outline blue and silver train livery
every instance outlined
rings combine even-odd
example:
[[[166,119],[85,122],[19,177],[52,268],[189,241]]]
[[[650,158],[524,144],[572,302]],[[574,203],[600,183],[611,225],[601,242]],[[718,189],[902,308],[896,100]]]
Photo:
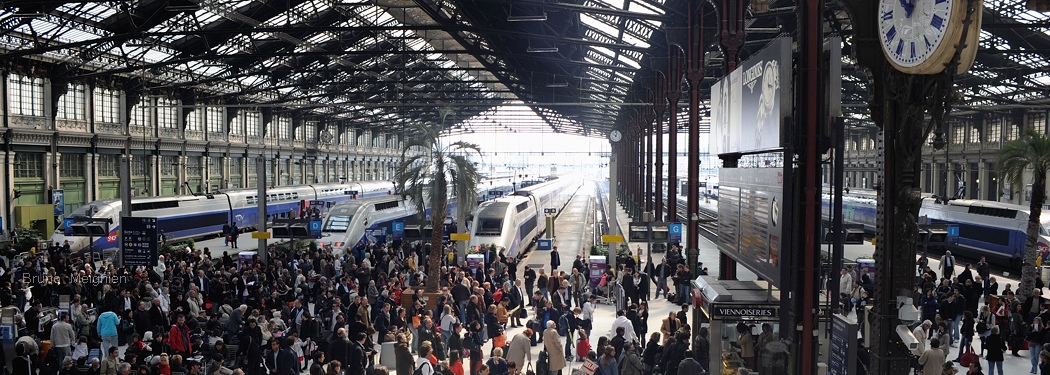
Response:
[[[228,190],[207,194],[161,197],[132,198],[132,212],[134,216],[157,218],[159,228],[169,242],[190,238],[200,238],[219,235],[226,221],[246,230],[254,229],[258,221],[258,190],[254,188]],[[392,195],[395,185],[387,180],[273,187],[267,189],[266,210],[268,221],[277,218],[292,218],[303,215],[310,205],[320,203],[328,207],[342,201]],[[89,242],[93,243],[95,252],[119,246],[120,220],[122,205],[121,199],[88,202],[65,218],[63,225],[55,231],[51,238],[52,243],[63,243],[68,241],[72,250],[76,253],[87,247]]]

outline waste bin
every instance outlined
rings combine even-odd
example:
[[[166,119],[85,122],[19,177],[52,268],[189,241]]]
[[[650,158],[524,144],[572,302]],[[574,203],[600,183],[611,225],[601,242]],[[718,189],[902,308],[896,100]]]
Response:
[[[393,372],[396,368],[395,342],[385,342],[381,344],[380,359],[380,364]]]

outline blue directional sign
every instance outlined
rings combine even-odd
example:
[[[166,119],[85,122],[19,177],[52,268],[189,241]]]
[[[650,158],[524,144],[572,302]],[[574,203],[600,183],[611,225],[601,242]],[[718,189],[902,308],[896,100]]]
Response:
[[[317,238],[321,238],[322,228],[322,220],[311,220],[309,224],[309,229],[311,237]]]
[[[404,233],[405,225],[403,221],[395,221],[393,222],[392,223],[392,232],[395,233],[399,233],[403,234]]]
[[[72,227],[74,223],[74,219],[68,218],[67,218],[63,220],[63,225],[62,227],[64,236],[65,235],[70,236],[74,234],[73,229]]]
[[[668,241],[672,243],[681,242],[682,238],[683,227],[682,223],[670,223],[668,227],[668,231],[669,233],[668,237]]]
[[[959,226],[955,225],[950,225],[946,227],[947,233],[947,237],[951,238],[952,237],[959,237]]]
[[[542,238],[537,240],[537,250],[552,250],[553,246],[552,243],[553,243],[552,239],[542,239]]]

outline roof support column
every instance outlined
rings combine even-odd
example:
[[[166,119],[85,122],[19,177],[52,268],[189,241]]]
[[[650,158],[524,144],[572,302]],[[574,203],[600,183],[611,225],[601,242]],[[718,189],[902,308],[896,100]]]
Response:
[[[677,171],[677,128],[678,102],[681,96],[682,62],[682,46],[689,28],[669,28],[667,32],[668,46],[668,55],[666,75],[666,93],[668,109],[668,170],[666,175],[667,183],[667,217],[666,221],[671,222],[678,221],[677,214],[677,190],[678,186]]]
[[[685,231],[686,241],[686,251],[689,269],[697,276],[700,270],[698,266],[698,192],[700,149],[699,131],[700,109],[701,100],[700,95],[700,86],[704,77],[704,57],[707,45],[704,40],[704,5],[708,2],[701,0],[690,0],[689,9],[687,16],[689,28],[686,40],[685,56],[686,76],[689,87],[688,128],[687,177],[688,186],[686,216],[689,220],[689,228]]]
[[[667,78],[662,70],[666,68],[666,58],[654,59],[654,78],[652,88],[652,109],[655,116],[651,136],[655,138],[655,151],[654,156],[655,162],[654,169],[655,173],[654,197],[652,198],[655,202],[655,209],[653,220],[658,221],[673,221],[664,217],[664,206],[663,183],[665,175],[663,171],[664,162],[663,137],[664,130],[662,121],[665,113],[666,91]],[[669,185],[673,183],[668,180]]]
[[[736,69],[739,58],[739,52],[744,43],[746,37],[745,32],[744,16],[745,0],[722,0],[722,6],[720,7],[721,29],[719,40],[724,53],[726,75]],[[719,278],[723,280],[736,280],[736,261],[723,253],[719,256]],[[721,156],[724,168],[736,168],[739,155]]]

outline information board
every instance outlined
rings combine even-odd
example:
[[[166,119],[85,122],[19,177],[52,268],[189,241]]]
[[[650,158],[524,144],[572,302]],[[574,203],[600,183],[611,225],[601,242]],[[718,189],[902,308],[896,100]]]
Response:
[[[829,374],[834,375],[850,375],[854,373],[856,365],[857,325],[847,317],[841,314],[835,314],[832,318],[831,322],[832,326],[829,370]]]
[[[605,273],[607,266],[607,260],[605,256],[591,256],[589,259],[589,282],[592,289],[598,287],[603,273]]]
[[[485,258],[483,254],[467,254],[467,262],[468,268],[476,270],[477,269],[483,267]]]
[[[720,171],[720,196],[718,204],[718,240],[719,250],[741,263],[761,277],[775,286],[780,286],[780,260],[782,229],[783,173],[782,168],[751,168],[747,169],[723,168]]]
[[[159,231],[156,218],[142,217],[121,217],[121,249],[123,256],[123,264],[130,267],[139,266],[156,266],[158,258],[158,245]]]

